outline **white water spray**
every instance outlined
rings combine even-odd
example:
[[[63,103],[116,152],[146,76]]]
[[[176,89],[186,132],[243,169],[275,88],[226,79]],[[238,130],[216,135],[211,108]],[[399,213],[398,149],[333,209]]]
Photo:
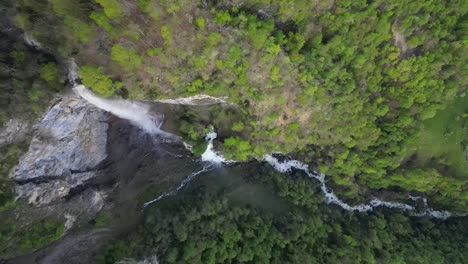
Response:
[[[352,206],[339,199],[325,184],[325,175],[309,171],[308,165],[296,160],[288,160],[280,163],[276,158],[271,155],[265,155],[263,159],[278,171],[284,173],[291,172],[292,169],[300,170],[306,173],[311,178],[317,179],[320,183],[321,190],[324,194],[328,204],[335,204],[346,210],[351,211],[366,212],[371,211],[375,208],[380,206],[399,209],[410,212],[415,216],[429,216],[440,219],[446,219],[452,216],[465,216],[468,214],[462,214],[452,213],[448,211],[440,211],[434,210],[427,205],[427,201],[425,198],[415,197],[409,197],[413,200],[423,199],[424,205],[424,209],[418,212],[415,212],[416,208],[415,207],[404,203],[383,201],[376,198],[372,200],[367,204],[363,204]]]
[[[68,78],[73,87],[73,91],[84,99],[95,106],[116,116],[130,121],[134,125],[139,127],[148,133],[160,135],[166,137],[175,137],[175,136],[160,129],[163,122],[163,117],[151,113],[150,106],[143,103],[130,101],[121,99],[109,99],[101,98],[97,96],[83,85],[77,84],[76,82],[79,78],[77,72],[79,68],[73,59],[70,58]]]
[[[205,161],[220,165],[220,164],[225,163],[229,163],[233,161],[226,161],[226,159],[220,154],[214,151],[213,140],[217,137],[217,133],[213,131],[210,131],[205,138],[208,142],[208,143],[207,147],[205,151],[201,156],[202,161]]]
[[[116,116],[128,120],[133,124],[151,134],[158,134],[166,136],[169,136],[170,134],[161,130],[160,128],[162,124],[162,118],[154,115],[150,113],[150,107],[142,103],[129,101],[120,99],[105,99],[99,97],[82,85],[78,85],[72,88],[75,92],[90,103],[103,110],[110,112]]]
[[[146,207],[151,204],[156,202],[168,196],[174,195],[178,193],[178,192],[198,175],[211,170],[215,168],[211,165],[219,166],[224,163],[226,164],[236,162],[234,161],[228,161],[220,154],[214,151],[213,140],[217,137],[217,133],[214,132],[212,127],[210,131],[205,138],[208,142],[207,148],[201,157],[202,161],[210,163],[210,164],[204,167],[200,170],[191,174],[185,179],[181,183],[176,189],[166,192],[154,199],[143,204],[145,208]],[[184,142],[183,143],[187,150],[192,151],[192,146]]]
[[[165,104],[184,105],[211,105],[216,104],[227,103],[226,99],[228,98],[226,97],[220,98],[201,94],[203,95],[197,95],[188,97],[184,97],[173,99],[168,99],[156,100],[156,102],[165,103]]]

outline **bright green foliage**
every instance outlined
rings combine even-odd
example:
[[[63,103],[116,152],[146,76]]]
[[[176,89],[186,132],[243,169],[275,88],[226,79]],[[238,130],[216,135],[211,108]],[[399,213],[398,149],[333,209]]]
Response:
[[[108,17],[102,13],[98,12],[92,12],[90,16],[90,17],[93,21],[107,32],[112,38],[116,38],[118,35],[115,29],[110,25]]]
[[[147,55],[151,57],[156,56],[160,54],[161,54],[162,50],[162,48],[160,47],[156,48],[152,48],[147,50],[146,53]]]
[[[194,81],[193,81],[189,87],[188,87],[187,91],[191,93],[195,93],[198,90],[203,86],[203,81],[199,79],[198,79]]]
[[[246,161],[254,155],[252,147],[249,142],[241,139],[242,138],[236,137],[231,137],[224,140],[224,146],[226,154],[231,157],[235,157],[240,161]]]
[[[233,124],[232,129],[233,131],[237,131],[238,132],[244,130],[245,126],[242,122],[237,122]]]
[[[205,28],[205,21],[203,17],[197,17],[195,20],[195,24],[200,30],[204,30]]]
[[[67,27],[69,27],[78,40],[84,43],[88,43],[95,35],[96,33],[93,27],[77,19],[70,17],[65,17],[64,22]]]
[[[105,15],[110,19],[113,19],[122,18],[124,14],[121,6],[119,2],[120,1],[112,0],[96,0],[96,2],[100,4],[103,7]]]
[[[252,16],[249,18],[248,33],[252,46],[257,50],[259,50],[263,48],[270,34],[274,27],[274,24],[272,20],[267,21],[265,22],[257,21],[255,17]]]
[[[215,14],[214,22],[219,25],[224,25],[230,22],[231,21],[231,17],[228,11],[220,11]]]
[[[161,37],[162,37],[164,41],[164,45],[169,46],[171,45],[172,41],[172,35],[170,30],[168,26],[162,26],[160,30]]]
[[[112,47],[111,57],[113,61],[114,61],[122,67],[125,71],[129,72],[133,71],[137,68],[142,64],[142,58],[137,52],[133,50],[129,50],[125,48],[122,45],[118,44]]]
[[[40,73],[40,77],[44,80],[50,83],[58,80],[59,75],[58,77],[59,72],[57,67],[55,64],[51,63],[46,63],[41,69]]]
[[[108,97],[113,95],[117,90],[121,88],[121,84],[112,82],[111,78],[103,73],[104,69],[101,67],[97,68],[92,66],[84,66],[80,69],[79,73],[82,82],[86,87],[91,89],[99,95],[103,97]]]

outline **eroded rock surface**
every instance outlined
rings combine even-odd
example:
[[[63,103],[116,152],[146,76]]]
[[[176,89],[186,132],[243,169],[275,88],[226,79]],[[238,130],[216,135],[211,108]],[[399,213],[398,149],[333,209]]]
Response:
[[[84,100],[74,95],[70,95],[64,98],[50,110],[38,124],[34,127],[32,141],[26,154],[21,158],[19,163],[9,176],[17,183],[16,190],[19,198],[26,198],[30,203],[41,204],[48,204],[69,194],[70,190],[79,186],[96,176],[96,168],[107,156],[106,150],[108,123],[109,114],[89,104]]]
[[[0,128],[0,147],[14,143],[18,142],[24,139],[28,133],[30,129],[30,124],[27,122],[21,120],[15,119],[11,119],[3,126],[5,127]]]

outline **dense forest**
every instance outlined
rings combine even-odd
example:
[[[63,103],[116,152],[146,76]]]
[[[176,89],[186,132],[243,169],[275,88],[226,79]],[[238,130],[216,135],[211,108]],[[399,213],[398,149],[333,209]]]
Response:
[[[432,129],[431,120],[456,100],[466,106],[467,64],[467,5],[462,1],[316,1],[200,1],[105,1],[22,0],[11,3],[17,25],[37,40],[43,47],[63,59],[74,57],[81,67],[80,74],[83,84],[105,98],[115,94],[134,99],[150,99],[205,94],[228,97],[230,102],[239,106],[245,118],[232,125],[232,131],[223,136],[223,153],[228,158],[243,161],[272,152],[292,153],[306,161],[313,162],[321,172],[329,176],[344,198],[359,201],[368,190],[393,189],[425,193],[440,205],[460,210],[467,209],[467,167],[466,108],[460,107],[443,116],[460,125]],[[192,144],[203,139],[205,129],[183,124],[180,130]]]
[[[468,260],[467,217],[451,218],[445,221],[413,216],[383,208],[364,214],[346,211],[326,204],[316,182],[297,171],[285,175],[259,164],[265,154],[281,153],[302,161],[326,176],[327,185],[342,199],[351,204],[366,202],[372,197],[401,201],[410,195],[427,197],[432,208],[468,213],[468,6],[465,1],[349,0],[336,1],[280,0],[4,0],[0,5],[2,28],[0,35],[0,129],[13,119],[26,121],[31,125],[41,116],[56,96],[70,87],[66,77],[71,57],[78,64],[80,82],[101,97],[148,101],[205,94],[226,99],[232,106],[229,113],[212,108],[213,122],[200,121],[188,114],[177,122],[177,128],[184,141],[194,146],[192,154],[199,156],[206,148],[205,136],[211,125],[233,122],[229,128],[214,127],[218,135],[214,146],[226,159],[240,161],[226,177],[222,169],[203,175],[177,196],[170,196],[146,208],[136,230],[119,230],[119,237],[106,244],[96,261],[108,264],[128,258],[141,259],[156,256],[163,263],[464,263]],[[65,234],[63,220],[42,218],[22,229],[4,219],[0,226],[0,258],[13,257],[43,247]],[[27,148],[29,138],[0,147],[0,211],[14,216],[13,208],[24,206],[16,201],[9,174]],[[113,228],[112,213],[103,212],[90,226]],[[246,171],[236,169],[239,164],[251,168]],[[159,193],[146,193],[145,197],[156,197]]]
[[[244,172],[235,169],[230,175],[213,174],[204,176],[193,183],[190,188],[177,196],[161,201],[145,210],[144,220],[137,230],[109,244],[98,258],[100,263],[110,263],[130,257],[139,258],[156,255],[161,263],[465,263],[468,258],[467,230],[464,226],[467,218],[456,218],[445,221],[409,217],[394,211],[378,210],[369,214],[357,214],[328,207],[314,182],[297,172],[287,177],[274,171],[266,166],[261,167],[257,165]],[[248,195],[251,191],[256,192],[252,197]]]

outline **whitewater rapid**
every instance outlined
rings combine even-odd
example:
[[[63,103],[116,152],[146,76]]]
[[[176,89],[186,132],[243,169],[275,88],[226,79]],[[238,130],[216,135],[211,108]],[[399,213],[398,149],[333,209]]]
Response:
[[[352,205],[346,203],[337,197],[334,192],[327,187],[325,181],[325,175],[315,172],[316,171],[311,172],[306,164],[296,160],[291,160],[291,159],[281,162],[278,159],[271,155],[265,155],[264,160],[272,166],[276,171],[283,173],[289,173],[294,169],[303,171],[308,177],[313,178],[319,181],[321,190],[325,197],[327,204],[335,204],[348,211],[367,212],[371,211],[375,208],[380,207],[394,208],[409,212],[410,215],[417,216],[428,216],[439,219],[446,219],[453,216],[465,216],[468,214],[461,214],[449,212],[444,210],[440,211],[430,208],[427,203],[427,199],[425,198],[411,196],[409,197],[414,201],[422,199],[424,203],[424,208],[417,211],[416,207],[408,204],[397,202],[391,202],[385,201],[375,198],[366,204]]]

